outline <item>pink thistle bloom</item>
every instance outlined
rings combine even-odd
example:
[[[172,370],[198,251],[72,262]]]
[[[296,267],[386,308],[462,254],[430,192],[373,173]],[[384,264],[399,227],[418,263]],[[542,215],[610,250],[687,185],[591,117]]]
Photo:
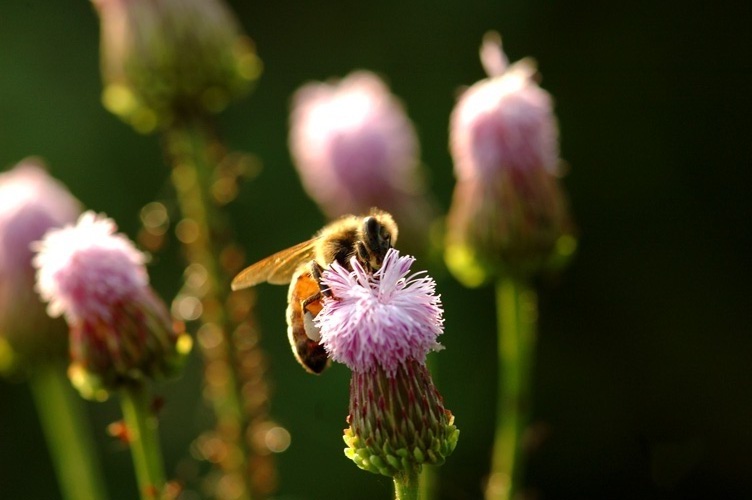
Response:
[[[330,83],[314,82],[301,87],[292,98],[289,143],[292,156],[306,190],[331,218],[350,213],[365,213],[375,205],[397,214],[413,202],[412,197],[422,190],[418,177],[419,146],[414,128],[402,105],[378,76],[367,71],[357,71],[338,82]]]
[[[142,293],[148,284],[148,278],[144,265],[147,259],[123,234],[115,234],[117,227],[113,220],[101,217],[92,212],[86,212],[79,219],[77,225],[50,232],[38,247],[39,253],[34,262],[38,269],[38,290],[43,299],[48,302],[48,313],[54,317],[65,314],[67,321],[80,321],[85,318],[99,317],[107,321],[111,320],[113,304],[131,299]]]
[[[388,374],[394,374],[399,366],[411,358],[423,363],[428,352],[443,349],[436,339],[443,331],[443,313],[440,298],[435,292],[435,281],[421,272],[407,276],[415,259],[407,256],[400,256],[398,250],[390,249],[385,256],[382,266],[376,273],[370,274],[353,257],[351,261],[352,273],[336,262],[324,271],[323,281],[330,289],[334,298],[325,299],[322,311],[316,316],[315,323],[320,329],[322,343],[332,359],[347,365],[352,371],[369,372],[379,366]]]
[[[476,286],[501,273],[529,274],[562,264],[574,249],[571,222],[565,197],[556,177],[559,163],[558,131],[551,96],[537,85],[535,63],[526,59],[510,65],[501,49],[501,41],[497,33],[487,34],[481,49],[481,60],[490,77],[476,83],[461,95],[452,113],[450,121],[450,148],[454,162],[457,184],[447,221],[446,258],[448,266],[459,279],[468,286]]]
[[[494,36],[487,36],[481,48],[481,55],[490,77],[471,86],[460,98],[451,116],[450,135],[450,148],[455,161],[455,171],[458,179],[480,178],[485,181],[493,181],[504,170],[514,169],[523,172],[543,168],[552,174],[556,172],[559,160],[558,143],[558,131],[551,96],[544,90],[540,88],[535,80],[536,70],[533,60],[525,59],[507,67],[506,57],[501,50],[500,39]]]
[[[0,174],[0,336],[4,336],[17,351],[33,356],[42,351],[64,352],[66,337],[59,321],[52,321],[44,311],[44,307],[34,290],[34,269],[32,265],[33,253],[29,245],[42,237],[47,230],[75,221],[80,211],[79,203],[62,184],[48,175],[41,163],[30,159],[22,162],[10,171]]]
[[[79,219],[77,224],[51,231],[36,246],[38,253],[34,260],[37,270],[37,291],[48,304],[48,313],[54,317],[64,315],[70,328],[71,356],[71,377],[84,396],[98,398],[106,395],[103,391],[131,381],[171,374],[179,360],[185,341],[181,340],[182,345],[177,346],[180,335],[173,330],[172,321],[164,304],[149,287],[145,265],[146,257],[123,234],[116,234],[117,227],[112,220],[87,211]]]
[[[332,293],[332,297],[324,300],[323,308],[314,320],[320,331],[322,344],[333,360],[346,364],[352,371],[348,425],[343,437],[347,445],[344,453],[360,468],[374,473],[391,476],[408,471],[419,472],[423,464],[439,465],[454,451],[459,435],[452,413],[444,407],[442,397],[434,385],[425,363],[427,353],[444,348],[435,340],[443,331],[443,312],[433,279],[421,272],[409,274],[414,258],[400,256],[398,250],[390,249],[385,256],[381,269],[371,275],[353,259],[351,273],[335,262],[325,271],[322,280]]]

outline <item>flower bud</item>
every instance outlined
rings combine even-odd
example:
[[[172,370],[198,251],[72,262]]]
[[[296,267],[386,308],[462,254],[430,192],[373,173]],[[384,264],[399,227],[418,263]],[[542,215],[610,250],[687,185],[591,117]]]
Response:
[[[261,65],[250,39],[243,35],[238,22],[228,7],[220,0],[92,0],[99,14],[101,23],[101,63],[104,85],[103,100],[105,107],[141,132],[146,133],[175,121],[220,111],[234,98],[246,93],[261,71]]]
[[[19,356],[32,360],[43,355],[63,356],[67,343],[63,321],[50,319],[34,290],[34,270],[32,263],[31,243],[41,238],[47,230],[75,221],[80,211],[79,203],[62,184],[49,176],[40,162],[30,159],[22,162],[10,171],[0,174],[0,339],[4,339]]]
[[[441,465],[453,451],[458,441],[459,431],[454,424],[454,415],[444,408],[442,397],[435,388],[426,366],[410,358],[391,375],[380,367],[371,372],[353,372],[350,391],[350,413],[348,418],[349,428],[344,431],[345,454],[363,470],[388,476],[393,476],[401,472],[420,471],[423,464]]]
[[[149,286],[144,257],[123,234],[115,234],[116,224],[111,220],[86,211],[76,225],[50,231],[38,245],[34,264],[37,268],[37,290],[48,305],[48,313],[55,318],[63,314],[70,328],[71,380],[84,397],[101,400],[107,396],[107,391],[135,381],[172,375],[177,371],[191,344],[190,337],[175,331],[166,307]]]
[[[500,273],[533,273],[544,269],[573,251],[572,226],[565,197],[556,177],[559,159],[557,126],[550,95],[535,83],[536,70],[532,61],[522,60],[508,67],[497,35],[487,36],[481,49],[481,57],[490,77],[475,84],[462,94],[452,113],[450,127],[450,147],[455,167],[457,182],[447,223],[446,252],[447,264],[459,279],[469,286],[475,286]]]
[[[412,232],[426,231],[431,209],[424,195],[424,188],[419,167],[419,146],[416,132],[401,103],[377,75],[366,71],[355,71],[340,81],[307,83],[293,95],[290,119],[289,145],[292,157],[307,192],[331,219],[347,214],[367,213],[371,207],[377,206],[392,213],[399,221],[409,239]]]

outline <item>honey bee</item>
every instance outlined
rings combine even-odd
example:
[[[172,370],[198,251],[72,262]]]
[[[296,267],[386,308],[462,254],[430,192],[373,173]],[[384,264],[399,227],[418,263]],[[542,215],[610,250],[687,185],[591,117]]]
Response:
[[[322,308],[323,296],[331,297],[331,291],[321,283],[322,271],[335,261],[348,270],[352,270],[350,262],[353,256],[367,271],[374,272],[380,268],[387,252],[396,242],[398,231],[397,225],[389,213],[373,208],[367,216],[346,215],[323,227],[313,238],[276,253],[244,269],[233,280],[231,286],[234,291],[266,282],[273,284],[289,284],[286,316],[288,328],[288,337],[294,356],[307,372],[315,374],[323,372],[330,363],[325,350],[319,342],[320,334],[313,320]]]

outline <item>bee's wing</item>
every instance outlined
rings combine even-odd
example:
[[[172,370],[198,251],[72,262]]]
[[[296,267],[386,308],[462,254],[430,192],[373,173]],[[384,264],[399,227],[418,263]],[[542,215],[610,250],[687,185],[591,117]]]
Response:
[[[312,259],[314,255],[314,246],[315,238],[276,253],[250,266],[239,273],[232,281],[231,288],[237,290],[257,285],[263,282],[274,284],[286,284],[290,282],[295,271],[301,264]]]

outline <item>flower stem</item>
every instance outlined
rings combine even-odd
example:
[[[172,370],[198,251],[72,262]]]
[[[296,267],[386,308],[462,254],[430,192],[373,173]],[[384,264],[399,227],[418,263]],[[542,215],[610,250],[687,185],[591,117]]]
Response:
[[[486,500],[507,500],[513,498],[520,486],[520,478],[523,466],[522,435],[528,422],[529,414],[532,366],[534,357],[537,315],[537,297],[535,292],[524,279],[506,276],[500,279],[496,287],[498,331],[498,356],[499,372],[496,427],[491,471],[486,491]]]
[[[227,233],[227,229],[211,197],[211,188],[218,155],[218,143],[211,135],[206,124],[197,121],[178,124],[166,133],[166,147],[173,163],[172,180],[175,187],[184,223],[196,230],[182,239],[189,264],[200,266],[206,278],[201,290],[194,292],[201,300],[203,310],[198,338],[205,366],[205,394],[213,408],[216,420],[216,434],[224,444],[226,451],[217,463],[234,486],[231,498],[250,500],[253,491],[248,469],[248,449],[243,443],[247,422],[264,420],[244,414],[239,388],[242,384],[233,361],[233,343],[230,321],[225,312],[225,304],[229,290],[229,278],[222,271],[220,263],[220,238]],[[212,338],[211,343],[204,342],[204,338]],[[227,495],[217,492],[220,499]]]
[[[422,471],[419,477],[419,497],[423,500],[429,500],[436,497],[438,482],[438,468],[435,466],[427,465],[423,465]]]
[[[419,493],[420,473],[411,469],[406,471],[397,473],[393,478],[395,489],[395,500],[417,500],[419,497]]]
[[[65,374],[64,368],[56,363],[51,362],[37,365],[30,380],[31,389],[59,482],[63,497],[67,500],[85,499],[96,500],[108,498],[99,461],[96,457],[94,441],[85,425],[86,419],[82,402],[74,392]]]
[[[121,392],[121,405],[125,422],[139,488],[140,498],[144,500],[158,499],[165,485],[165,476],[162,455],[157,430],[157,419],[152,413],[146,388],[141,384],[132,384],[124,387]]]

